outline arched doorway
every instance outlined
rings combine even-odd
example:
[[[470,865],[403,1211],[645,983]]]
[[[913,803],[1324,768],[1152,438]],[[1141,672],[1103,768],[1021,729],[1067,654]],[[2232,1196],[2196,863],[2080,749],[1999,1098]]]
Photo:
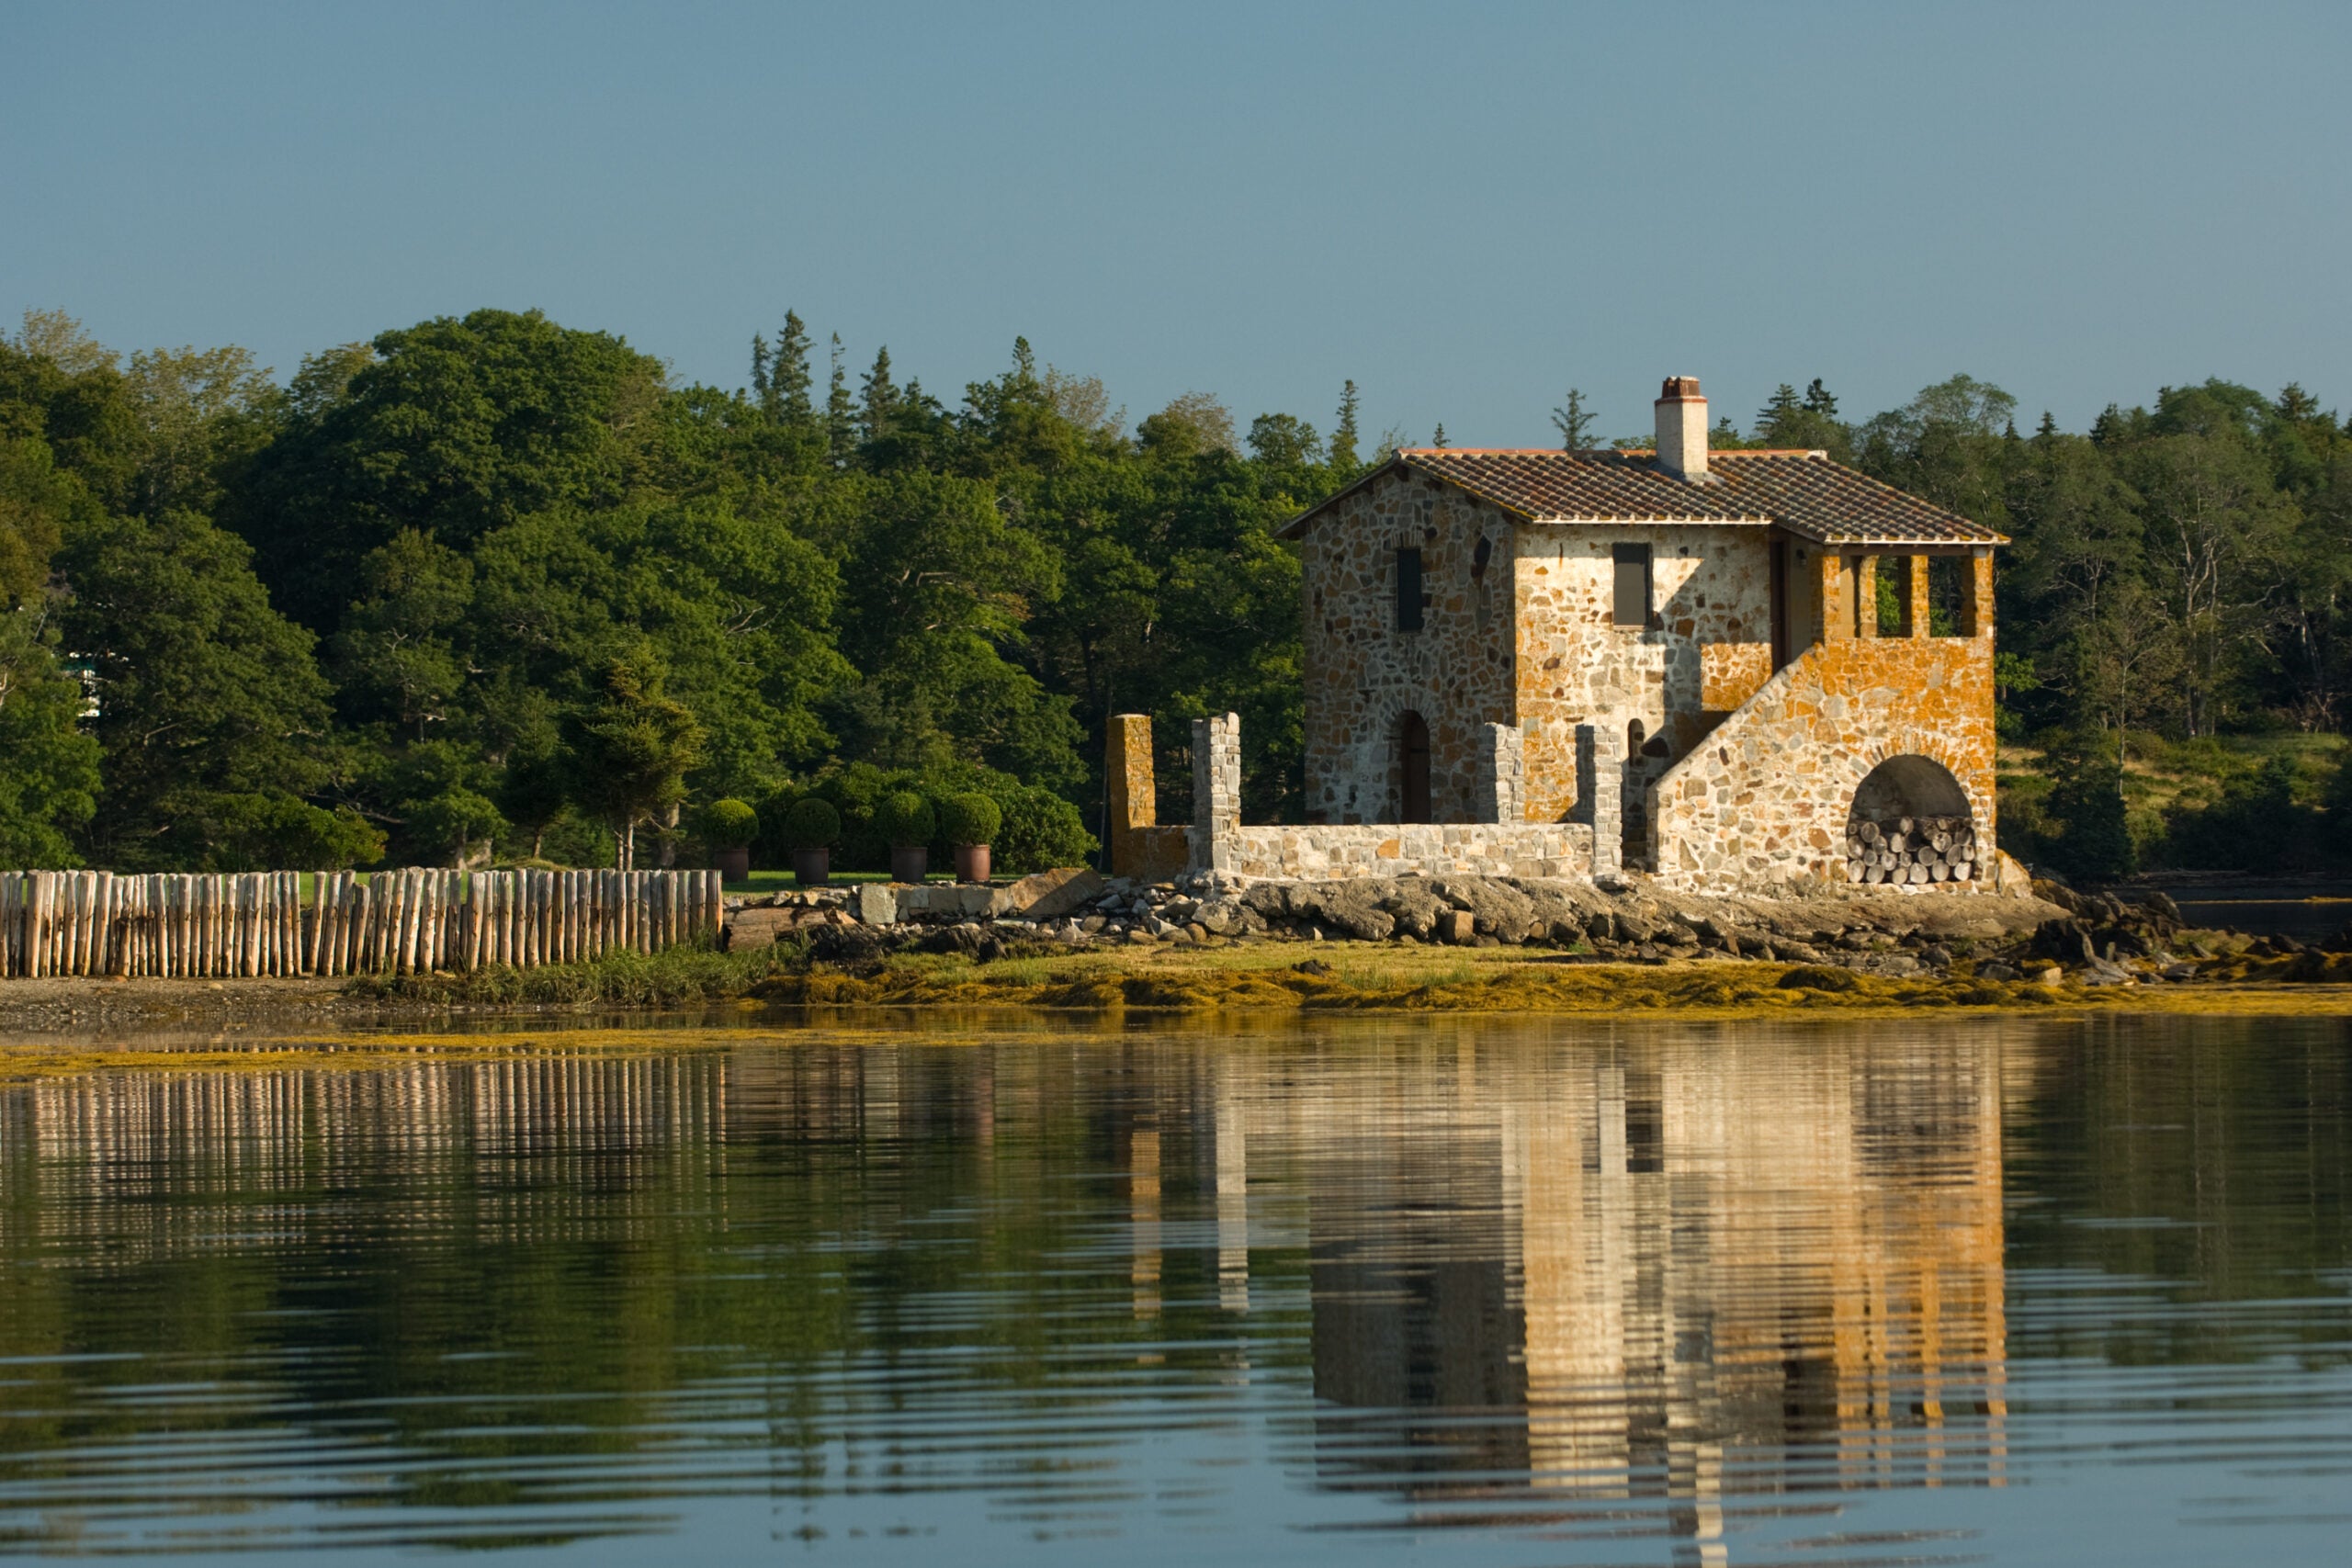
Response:
[[[1847,881],[1866,885],[1924,886],[1974,880],[1980,875],[1977,835],[1967,796],[1951,772],[1928,757],[1907,754],[1888,759],[1872,770],[1857,787],[1846,830]]]
[[[1415,711],[1408,710],[1400,716],[1398,739],[1402,804],[1400,821],[1407,823],[1429,823],[1431,819],[1430,791],[1430,745],[1429,729],[1425,720]]]

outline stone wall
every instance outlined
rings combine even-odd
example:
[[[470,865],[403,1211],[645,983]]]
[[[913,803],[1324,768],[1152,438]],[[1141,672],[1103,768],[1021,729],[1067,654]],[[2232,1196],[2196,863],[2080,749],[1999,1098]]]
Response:
[[[1585,882],[1592,875],[1592,829],[1581,824],[1519,823],[1509,824],[1378,825],[1238,828],[1232,835],[1227,874],[1238,878],[1276,878],[1331,881],[1367,877],[1429,876],[1516,876]]]
[[[1402,817],[1400,733],[1402,715],[1417,712],[1430,727],[1430,816],[1441,822],[1475,821],[1480,726],[1514,723],[1513,560],[1517,526],[1508,513],[1425,476],[1391,473],[1346,497],[1317,518],[1303,538],[1305,772],[1308,818],[1336,824],[1388,822]],[[1399,547],[1420,549],[1426,605],[1421,631],[1396,630],[1395,569]]]
[[[1966,799],[1981,856],[1996,854],[1992,644],[1990,634],[1966,637],[1835,637],[1804,652],[1654,786],[1651,816],[1652,845],[1660,881],[1691,892],[1758,889],[1801,882],[1846,882],[1846,827],[1856,790],[1878,764],[1900,754],[1925,757],[1949,772]],[[1989,560],[1977,572],[1989,581]]]
[[[1613,755],[1626,761],[1629,726],[1638,720],[1645,742],[1663,741],[1667,757],[1629,760],[1635,775],[1623,782],[1633,796],[1751,695],[1771,673],[1769,529],[1761,525],[1612,524],[1525,525],[1516,567],[1517,682],[1514,716],[1526,735],[1527,816],[1542,821],[1581,816],[1576,729],[1588,724],[1614,735]],[[1653,623],[1646,628],[1623,628],[1613,625],[1613,545],[1648,544],[1653,559]]]
[[[1160,828],[1157,820],[1156,775],[1151,719],[1144,714],[1112,715],[1106,729],[1105,761],[1108,818],[1104,838],[1113,873],[1149,882],[1170,879],[1183,873],[1189,862],[1189,829],[1181,826]]]

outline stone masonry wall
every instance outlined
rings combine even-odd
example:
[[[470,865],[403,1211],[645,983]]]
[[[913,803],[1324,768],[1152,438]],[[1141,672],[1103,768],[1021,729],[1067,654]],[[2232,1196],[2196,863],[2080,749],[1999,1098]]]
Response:
[[[1171,878],[1184,872],[1189,859],[1189,829],[1182,826],[1159,827],[1157,821],[1156,776],[1151,720],[1146,714],[1112,715],[1106,729],[1105,761],[1108,815],[1105,836],[1110,865],[1114,874],[1150,882]]]
[[[1304,740],[1307,817],[1332,824],[1394,822],[1402,816],[1400,722],[1408,711],[1419,713],[1430,734],[1430,816],[1438,822],[1476,821],[1480,726],[1517,722],[1513,694],[1513,521],[1500,510],[1421,475],[1390,474],[1348,497],[1316,520],[1302,542],[1304,604]],[[1421,631],[1398,631],[1395,624],[1396,550],[1420,549],[1426,605]],[[1477,561],[1482,539],[1488,558]]]
[[[1746,708],[1719,728],[1656,785],[1652,816],[1658,876],[1667,885],[1693,892],[1765,889],[1788,883],[1845,881],[1845,829],[1856,789],[1878,764],[1896,755],[1922,755],[1950,771],[1967,800],[1984,859],[1995,859],[1995,775],[1991,636],[1966,637],[1837,637],[1808,649],[1771,679]],[[1989,565],[1979,565],[1981,579],[1989,583]]]
[[[1526,738],[1527,816],[1541,821],[1580,816],[1576,728],[1587,723],[1615,736],[1614,754],[1623,759],[1630,720],[1640,720],[1645,740],[1664,738],[1669,757],[1634,762],[1640,773],[1626,783],[1629,794],[1664,772],[1770,676],[1770,531],[1762,525],[1592,524],[1523,526],[1516,569],[1517,682],[1515,716]],[[1652,548],[1654,622],[1646,628],[1618,628],[1611,619],[1614,572],[1612,545],[1648,544]]]
[[[1485,824],[1244,827],[1235,829],[1228,874],[1236,877],[1321,880],[1414,875],[1511,876],[1587,881],[1592,869],[1592,830],[1582,824]]]
[[[1227,881],[1272,878],[1325,880],[1408,875],[1483,875],[1586,880],[1593,869],[1593,831],[1588,824],[1530,824],[1519,813],[1518,730],[1507,725],[1485,725],[1479,739],[1483,796],[1471,821],[1444,824],[1244,826],[1239,823],[1239,721],[1236,715],[1193,721],[1196,817],[1189,836],[1191,873]]]

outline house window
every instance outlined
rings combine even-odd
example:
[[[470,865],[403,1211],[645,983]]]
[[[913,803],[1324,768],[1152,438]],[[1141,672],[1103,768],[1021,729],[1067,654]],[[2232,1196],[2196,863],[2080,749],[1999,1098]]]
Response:
[[[1612,603],[1612,623],[1619,627],[1644,628],[1649,626],[1652,607],[1652,548],[1646,544],[1616,544],[1611,547],[1614,573]]]
[[[1419,631],[1423,626],[1422,552],[1418,548],[1399,548],[1396,553],[1396,628],[1400,631]]]

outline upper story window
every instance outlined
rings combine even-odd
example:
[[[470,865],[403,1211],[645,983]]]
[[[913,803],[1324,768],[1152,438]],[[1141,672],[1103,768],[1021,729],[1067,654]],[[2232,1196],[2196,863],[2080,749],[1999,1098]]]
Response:
[[[1422,557],[1418,547],[1401,547],[1396,551],[1395,628],[1399,631],[1419,631],[1423,625]]]
[[[1620,544],[1611,546],[1613,570],[1612,622],[1616,626],[1639,629],[1650,626],[1653,602],[1651,547],[1645,544]]]

